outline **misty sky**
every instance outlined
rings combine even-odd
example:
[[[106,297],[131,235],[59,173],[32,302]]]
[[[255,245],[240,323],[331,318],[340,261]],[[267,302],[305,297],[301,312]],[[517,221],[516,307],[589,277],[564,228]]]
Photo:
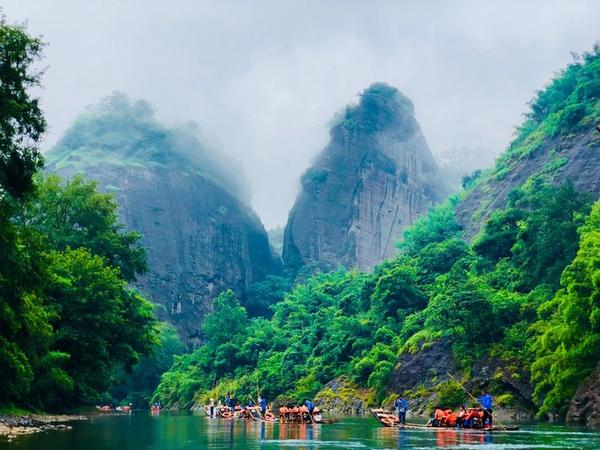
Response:
[[[253,205],[267,227],[284,224],[298,188],[298,178],[328,139],[328,123],[335,112],[356,99],[356,94],[374,81],[385,81],[395,86],[414,101],[418,120],[434,153],[458,147],[484,148],[497,153],[506,146],[530,99],[560,68],[572,61],[570,51],[588,51],[600,37],[600,1],[339,1],[275,0],[269,1],[33,0],[3,0],[2,5],[9,22],[28,20],[28,31],[42,36],[49,44],[45,51],[48,68],[41,94],[50,129],[43,148],[49,148],[84,108],[117,89],[134,99],[143,98],[155,105],[159,119],[170,121],[194,120],[243,166],[253,193]]]

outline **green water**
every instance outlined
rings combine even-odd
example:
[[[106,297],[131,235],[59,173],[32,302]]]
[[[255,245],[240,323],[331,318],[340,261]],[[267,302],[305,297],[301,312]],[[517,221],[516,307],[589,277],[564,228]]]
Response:
[[[54,431],[20,438],[11,443],[0,441],[0,450],[55,450],[59,449],[80,450],[125,450],[166,449],[188,450],[207,449],[340,449],[345,448],[364,449],[429,448],[435,447],[485,449],[600,449],[600,434],[583,429],[544,425],[528,426],[517,432],[496,433],[443,431],[400,430],[381,427],[374,419],[366,417],[355,417],[343,418],[339,423],[328,425],[269,424],[252,422],[209,419],[201,414],[183,413],[171,414],[166,412],[154,417],[147,412],[135,412],[130,415],[99,417],[91,421],[74,423],[71,431]]]

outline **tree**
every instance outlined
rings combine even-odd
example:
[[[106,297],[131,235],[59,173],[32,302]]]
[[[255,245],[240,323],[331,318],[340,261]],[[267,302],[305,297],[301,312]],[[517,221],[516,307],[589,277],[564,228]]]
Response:
[[[291,285],[291,281],[287,278],[272,275],[268,275],[264,281],[253,283],[249,288],[244,300],[244,306],[247,310],[250,317],[271,317],[273,313],[271,306],[282,300],[286,292],[290,291]]]
[[[32,190],[32,176],[42,165],[43,161],[37,145],[46,128],[46,122],[40,109],[38,99],[31,97],[28,91],[31,87],[39,86],[42,71],[33,69],[34,63],[40,59],[43,46],[42,41],[27,34],[23,26],[9,26],[4,19],[0,19],[0,200],[7,194],[19,199]]]
[[[233,291],[229,290],[222,293],[214,300],[213,307],[213,312],[206,317],[203,326],[203,331],[209,344],[215,347],[227,343],[238,333],[245,333],[248,323],[247,312],[240,304]]]
[[[461,234],[462,228],[456,221],[454,208],[458,204],[459,198],[458,196],[451,197],[442,204],[431,208],[427,215],[419,219],[409,228],[404,232],[404,238],[398,245],[402,252],[409,256],[416,256],[420,250],[429,244],[437,242],[442,242],[447,239],[457,237]]]
[[[396,262],[390,267],[383,266],[384,268],[376,283],[372,296],[373,309],[384,321],[388,318],[392,318],[396,320],[402,320],[406,314],[417,311],[425,307],[427,301],[425,296],[416,285],[417,278],[415,269]]]
[[[505,210],[494,211],[486,222],[482,232],[475,240],[473,244],[473,248],[476,253],[492,260],[496,261],[502,258],[507,258],[511,256],[513,247],[516,243],[519,230],[519,224],[526,216],[527,212],[516,208],[507,207]]]
[[[47,347],[46,343],[51,334],[49,319],[50,313],[43,308],[43,295],[41,286],[44,274],[44,260],[38,255],[43,242],[38,236],[17,226],[13,220],[13,213],[32,191],[32,177],[43,161],[36,145],[47,126],[38,105],[38,100],[30,96],[28,89],[39,85],[41,73],[34,70],[32,66],[41,56],[42,43],[39,39],[29,36],[23,26],[9,26],[4,19],[0,19],[0,376],[3,382],[3,387],[0,393],[0,403],[27,399],[34,380],[34,368]]]
[[[73,404],[92,401],[109,386],[113,369],[121,363],[128,371],[139,361],[141,356],[149,353],[154,343],[154,321],[151,304],[135,291],[129,288],[120,276],[119,269],[106,265],[104,259],[84,248],[74,250],[50,251],[48,305],[56,314],[52,324],[55,331],[53,340],[52,349],[69,355],[64,369],[76,383],[73,395],[68,399]]]
[[[527,275],[525,285],[529,290],[539,284],[548,283],[556,289],[559,287],[561,274],[565,267],[572,261],[576,254],[578,246],[578,230],[589,213],[591,205],[591,200],[588,195],[576,191],[572,183],[568,182],[556,188],[539,179],[533,182],[529,193],[516,205],[532,211],[519,227],[518,238],[513,250],[514,261]]]

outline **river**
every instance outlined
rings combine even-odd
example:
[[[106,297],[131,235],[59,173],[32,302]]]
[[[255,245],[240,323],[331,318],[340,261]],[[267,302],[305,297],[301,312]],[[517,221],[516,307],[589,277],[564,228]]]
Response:
[[[437,447],[479,449],[600,449],[600,433],[582,429],[553,425],[538,425],[524,426],[520,431],[491,433],[477,432],[402,430],[381,427],[372,417],[348,417],[335,424],[325,425],[307,425],[262,423],[210,419],[199,413],[164,413],[154,416],[144,411],[135,411],[129,415],[98,417],[93,420],[73,423],[73,429],[69,431],[54,431],[21,437],[12,442],[0,440],[0,450],[144,450],[149,449],[172,450],[230,449],[360,449],[433,448]]]

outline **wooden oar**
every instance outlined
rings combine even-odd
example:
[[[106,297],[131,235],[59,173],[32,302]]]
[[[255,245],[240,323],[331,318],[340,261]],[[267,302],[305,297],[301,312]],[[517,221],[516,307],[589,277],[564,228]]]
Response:
[[[470,397],[484,410],[488,410],[479,402],[479,400],[470,393],[459,381],[448,372],[446,372],[447,375]],[[506,427],[500,423],[496,423],[505,431],[507,431]]]
[[[257,413],[261,419],[262,420],[266,421],[264,417],[263,417],[261,412],[260,405],[251,395],[250,397],[255,404],[257,409],[256,408]],[[257,391],[258,393],[258,389],[257,387]]]

